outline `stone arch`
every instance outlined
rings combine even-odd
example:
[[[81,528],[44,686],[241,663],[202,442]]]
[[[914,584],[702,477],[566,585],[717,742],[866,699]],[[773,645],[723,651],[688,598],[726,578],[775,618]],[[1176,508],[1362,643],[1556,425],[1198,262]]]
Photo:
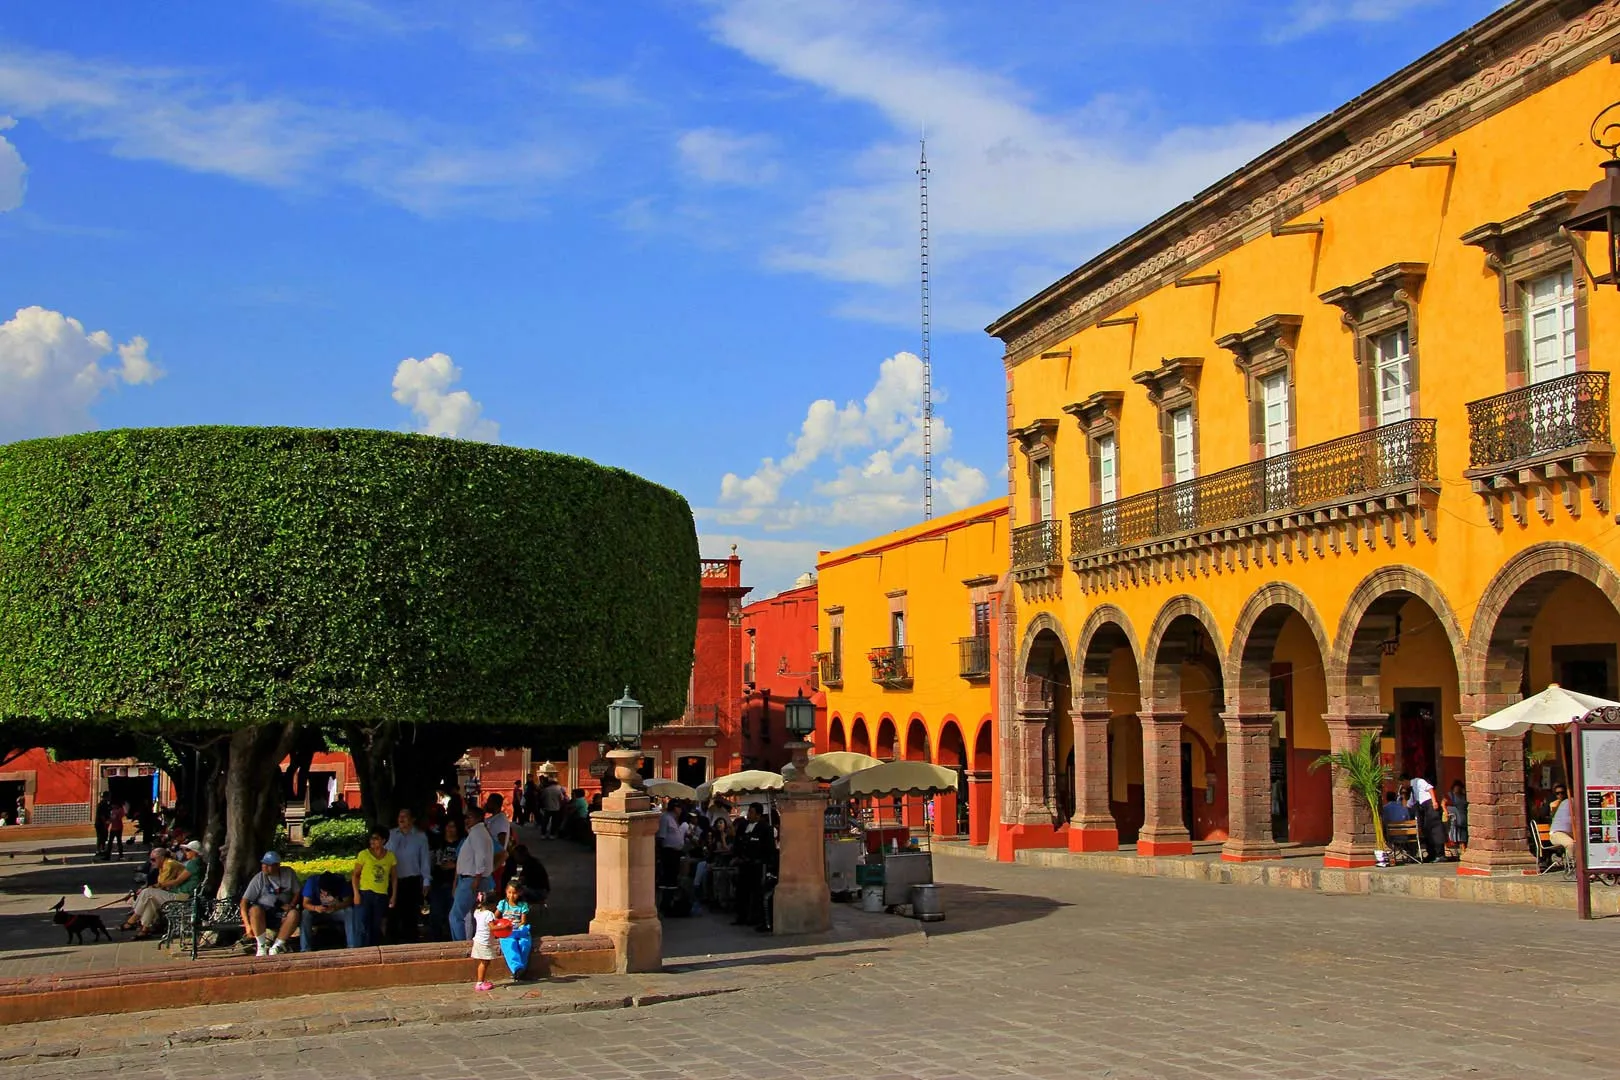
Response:
[[[1168,712],[1183,712],[1181,698],[1181,669],[1184,664],[1204,660],[1212,670],[1214,681],[1221,681],[1226,669],[1223,638],[1213,614],[1203,601],[1182,593],[1167,601],[1154,620],[1143,652],[1141,700],[1145,709]],[[1180,621],[1185,628],[1186,620],[1193,620],[1202,630],[1202,636],[1185,634],[1171,635],[1170,631]],[[1209,641],[1213,656],[1202,657],[1199,652],[1203,637]]]
[[[885,761],[898,759],[898,730],[893,717],[885,712],[880,718],[871,752],[873,756]]]
[[[1043,612],[1036,615],[1026,629],[1019,651],[1015,670],[1019,678],[1017,689],[1019,702],[1023,702],[1026,689],[1025,678],[1032,654],[1042,633],[1047,631],[1055,637],[1061,660],[1067,665],[1071,665],[1074,652],[1070,641],[1060,621],[1049,613]]]
[[[1462,693],[1469,693],[1465,666],[1466,650],[1458,619],[1439,585],[1423,572],[1406,564],[1382,567],[1367,575],[1352,591],[1342,615],[1331,652],[1326,654],[1330,706],[1337,712],[1369,715],[1381,712],[1379,678],[1382,660],[1382,645],[1390,633],[1389,621],[1411,596],[1422,600],[1434,613],[1450,643],[1453,660],[1463,682]]]
[[[852,723],[849,741],[849,749],[856,752],[870,755],[872,746],[870,734],[864,717],[857,713]]]
[[[1473,699],[1471,711],[1487,713],[1511,703],[1518,695],[1531,629],[1542,604],[1555,589],[1573,576],[1589,580],[1616,608],[1620,610],[1620,577],[1606,560],[1585,546],[1554,540],[1529,547],[1508,560],[1487,585],[1477,605],[1463,665],[1463,691]]]
[[[926,723],[920,714],[913,714],[907,725],[902,757],[906,760],[931,761],[931,754]]]
[[[1332,645],[1316,607],[1300,589],[1286,582],[1271,582],[1255,591],[1239,612],[1227,654],[1229,667],[1224,676],[1228,692],[1228,707],[1237,712],[1264,712],[1270,709],[1271,664],[1279,636],[1290,615],[1298,615],[1306,624],[1315,640],[1324,668],[1329,662]]]
[[[1081,673],[1075,691],[1075,704],[1084,712],[1111,712],[1108,687],[1112,656],[1119,648],[1128,647],[1140,673],[1142,666],[1142,654],[1137,635],[1127,614],[1117,606],[1105,604],[1094,609],[1077,637]]]
[[[972,757],[971,766],[974,771],[987,774],[992,771],[994,758],[993,753],[994,727],[993,717],[987,715],[981,719],[974,736],[972,744]]]
[[[835,713],[829,721],[828,738],[828,748],[833,751],[841,751],[849,748],[842,718]]]

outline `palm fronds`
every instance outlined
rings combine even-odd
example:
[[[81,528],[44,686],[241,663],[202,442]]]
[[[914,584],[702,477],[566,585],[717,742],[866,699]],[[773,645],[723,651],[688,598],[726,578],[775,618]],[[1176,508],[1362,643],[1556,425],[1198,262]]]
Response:
[[[1392,778],[1391,771],[1384,763],[1378,746],[1383,734],[1377,730],[1369,730],[1363,733],[1361,744],[1358,748],[1325,754],[1311,763],[1309,769],[1312,773],[1324,766],[1331,766],[1337,778],[1342,778],[1348,788],[1366,800],[1371,812],[1377,848],[1383,851],[1387,846],[1382,826],[1380,802],[1385,789]]]

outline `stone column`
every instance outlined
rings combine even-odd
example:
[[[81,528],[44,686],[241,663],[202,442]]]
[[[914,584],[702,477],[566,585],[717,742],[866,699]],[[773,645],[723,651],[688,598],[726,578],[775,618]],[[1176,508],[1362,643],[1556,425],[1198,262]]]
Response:
[[[955,837],[959,835],[958,824],[958,796],[956,791],[937,794],[933,796],[934,814],[933,826],[935,835],[942,837]]]
[[[1351,868],[1374,865],[1376,838],[1371,809],[1363,796],[1352,791],[1340,771],[1335,769],[1332,779],[1332,799],[1333,839],[1324,853],[1324,866],[1330,868]],[[1359,749],[1367,732],[1382,730],[1387,720],[1383,714],[1341,714],[1324,716],[1330,739],[1330,748],[1335,754]]]
[[[826,932],[830,927],[830,898],[825,872],[824,816],[827,803],[819,784],[805,775],[809,743],[795,742],[787,744],[793,755],[792,774],[775,802],[780,817],[779,872],[772,908],[772,923],[775,935]]]
[[[603,808],[590,816],[596,840],[596,910],[588,932],[608,937],[614,942],[616,973],[661,971],[662,951],[661,923],[656,910],[655,864],[655,841],[658,817],[645,793],[638,788],[641,779],[635,769],[642,755],[636,750],[615,750],[608,754],[621,785],[603,799]]]
[[[1014,793],[1015,803],[1009,824],[1051,826],[1054,817],[1046,788],[1047,762],[1045,739],[1047,725],[1052,717],[1050,707],[1036,711],[1020,710],[1015,726],[1016,740],[1014,750],[1017,756],[1017,770],[1009,779],[1017,779],[1020,788]]]
[[[1223,846],[1221,856],[1224,861],[1254,861],[1280,858],[1280,850],[1273,836],[1271,808],[1271,739],[1275,726],[1275,713],[1227,713],[1222,715],[1226,737],[1228,772],[1229,837]]]
[[[1190,836],[1183,822],[1182,806],[1180,746],[1184,712],[1140,713],[1143,737],[1144,787],[1144,823],[1139,834],[1136,852],[1143,856],[1169,856],[1190,854],[1192,850]]]
[[[1506,875],[1535,873],[1535,861],[1527,843],[1523,737],[1501,737],[1472,728],[1476,715],[1457,716],[1464,733],[1469,843],[1457,870],[1462,875]]]
[[[969,806],[969,843],[976,846],[988,844],[993,823],[991,819],[992,785],[992,774],[988,771],[969,771],[968,776]]]
[[[1080,711],[1072,717],[1076,761],[1075,776],[1075,813],[1070,823],[1069,846],[1070,851],[1114,851],[1118,849],[1118,830],[1110,808],[1108,745],[1110,712],[1100,711]]]

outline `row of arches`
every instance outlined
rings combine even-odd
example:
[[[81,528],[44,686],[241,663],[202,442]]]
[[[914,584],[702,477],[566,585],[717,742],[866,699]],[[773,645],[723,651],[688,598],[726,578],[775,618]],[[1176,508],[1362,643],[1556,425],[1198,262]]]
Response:
[[[1523,747],[1485,739],[1466,725],[1556,680],[1606,697],[1616,696],[1615,640],[1620,639],[1620,577],[1602,557],[1580,545],[1555,542],[1532,546],[1507,561],[1470,606],[1454,605],[1432,577],[1410,565],[1382,566],[1354,586],[1332,631],[1309,596],[1289,582],[1271,581],[1248,596],[1226,632],[1204,599],[1180,594],[1163,603],[1143,636],[1119,605],[1100,604],[1073,635],[1052,615],[1042,612],[1026,628],[1017,659],[1017,717],[1004,761],[1043,764],[1009,781],[1007,813],[1015,823],[1067,826],[1071,849],[1105,849],[1133,840],[1144,855],[1186,852],[1194,839],[1222,840],[1228,859],[1275,857],[1279,842],[1326,843],[1330,865],[1358,865],[1370,860],[1370,815],[1309,764],[1327,751],[1349,748],[1368,730],[1382,730],[1382,747],[1397,769],[1448,787],[1456,780],[1475,791],[1468,865],[1485,868],[1522,861],[1524,844]],[[1519,777],[1517,791],[1502,792],[1502,770]]]
[[[934,830],[943,835],[967,835],[976,844],[988,840],[991,812],[990,786],[993,764],[994,725],[988,715],[967,729],[955,716],[946,715],[933,732],[925,718],[915,714],[905,720],[903,728],[893,715],[883,714],[873,722],[859,712],[847,719],[835,711],[827,721],[825,750],[848,750],[871,755],[885,761],[902,760],[926,761],[958,770],[960,780],[957,793],[934,800]]]

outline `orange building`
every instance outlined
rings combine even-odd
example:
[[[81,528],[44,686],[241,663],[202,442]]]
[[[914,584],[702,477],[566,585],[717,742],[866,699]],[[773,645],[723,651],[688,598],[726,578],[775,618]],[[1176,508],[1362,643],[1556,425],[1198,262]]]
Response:
[[[1325,844],[1329,866],[1371,862],[1370,814],[1310,762],[1376,731],[1391,765],[1444,787],[1466,780],[1471,832],[1463,872],[1521,871],[1527,864],[1525,745],[1476,732],[1469,722],[1554,681],[1614,698],[1620,628],[1609,372],[1620,343],[1620,307],[1605,241],[1561,228],[1600,173],[1601,154],[1587,142],[1594,116],[1620,97],[1620,2],[1514,2],[1140,230],[997,320],[988,330],[1005,343],[1012,562],[1005,644],[1013,677],[1001,686],[1002,856],[1035,844],[1101,851],[1132,842],[1141,855],[1186,854],[1195,840],[1219,841],[1228,860],[1276,858],[1280,844]]]

